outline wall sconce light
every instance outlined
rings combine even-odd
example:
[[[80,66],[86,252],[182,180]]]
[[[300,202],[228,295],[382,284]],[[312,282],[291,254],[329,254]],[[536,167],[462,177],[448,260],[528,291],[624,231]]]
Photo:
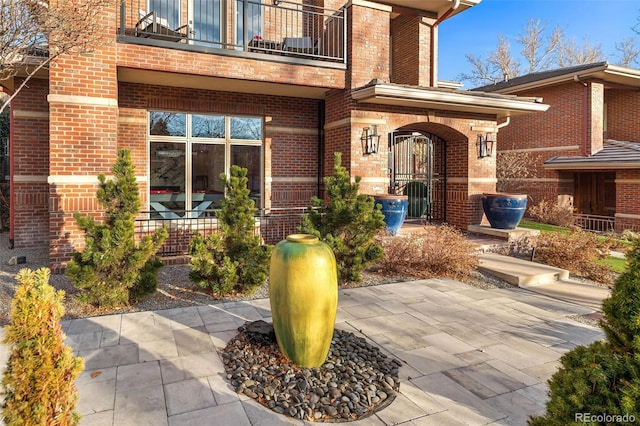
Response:
[[[478,153],[478,158],[483,158],[492,156],[493,152],[493,148],[496,140],[496,137],[494,133],[486,133],[486,135],[478,135],[478,140],[476,144]]]
[[[377,125],[372,125],[372,128],[364,127],[362,133],[361,140],[362,144],[363,154],[367,155],[370,154],[374,154],[378,152],[380,137],[377,131]]]

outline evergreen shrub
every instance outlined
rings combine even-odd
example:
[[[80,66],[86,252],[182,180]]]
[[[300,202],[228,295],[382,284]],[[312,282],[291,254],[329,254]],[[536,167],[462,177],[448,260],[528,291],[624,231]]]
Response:
[[[74,214],[78,226],[85,234],[85,248],[80,252],[75,252],[67,266],[66,273],[75,287],[81,290],[78,296],[79,301],[102,306],[127,305],[131,294],[137,296],[155,291],[157,284],[157,275],[162,264],[155,256],[169,234],[165,228],[159,228],[150,236],[143,237],[139,243],[135,242],[135,218],[140,210],[140,202],[134,166],[128,150],[119,150],[117,159],[112,169],[113,179],[108,180],[104,174],[98,175],[99,185],[97,200],[104,209],[104,220],[100,222],[90,215],[83,216],[78,213]]]
[[[74,356],[72,350],[64,344],[64,336],[60,321],[64,313],[63,303],[64,291],[57,291],[48,283],[50,272],[46,267],[34,271],[25,268],[17,274],[16,279],[20,284],[17,289],[11,305],[10,324],[6,328],[4,342],[10,346],[10,354],[7,366],[2,379],[2,386],[4,390],[1,418],[7,426],[20,425],[44,425],[49,426],[78,424],[79,416],[75,411],[78,398],[75,385],[75,380],[84,368],[83,360]]]
[[[191,241],[189,250],[191,257],[191,270],[189,276],[192,281],[203,288],[210,289],[215,295],[222,296],[235,292],[249,295],[266,282],[272,246],[262,244],[260,236],[255,233],[255,217],[257,212],[254,201],[250,197],[250,192],[248,188],[247,169],[234,165],[230,168],[230,176],[221,173],[221,179],[225,187],[225,197],[222,201],[220,210],[216,212],[219,227],[218,232],[205,237],[196,232]]]
[[[375,201],[373,197],[365,194],[359,194],[359,185],[362,177],[356,176],[353,184],[347,170],[341,164],[341,153],[337,152],[334,156],[334,164],[333,175],[325,178],[327,197],[326,201],[314,196],[299,229],[301,232],[317,236],[332,248],[337,261],[338,279],[340,283],[357,282],[361,281],[361,272],[366,268],[382,258],[384,251],[381,245],[376,239],[376,235],[385,228],[384,217],[379,206],[375,207]]]
[[[611,296],[603,301],[603,311],[604,317],[601,324],[607,339],[585,346],[579,346],[563,355],[560,368],[549,381],[549,398],[545,415],[530,419],[529,425],[565,425],[586,423],[575,417],[587,413],[594,417],[606,420],[590,424],[636,424],[640,419],[640,240],[633,241],[633,247],[627,256],[628,262],[628,269],[618,277],[612,289]]]

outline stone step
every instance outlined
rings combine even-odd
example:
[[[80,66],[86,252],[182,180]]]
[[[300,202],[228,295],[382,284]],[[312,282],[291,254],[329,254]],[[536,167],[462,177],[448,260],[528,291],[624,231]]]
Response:
[[[508,282],[519,287],[524,287],[541,285],[553,283],[562,280],[567,280],[570,273],[566,270],[513,257],[491,253],[486,253],[479,256],[479,268]]]

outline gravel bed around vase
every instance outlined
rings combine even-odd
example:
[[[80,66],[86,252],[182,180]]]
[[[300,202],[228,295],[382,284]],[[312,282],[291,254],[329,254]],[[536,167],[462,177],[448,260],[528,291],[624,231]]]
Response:
[[[237,335],[230,340],[221,354],[228,380],[237,391],[255,400],[273,411],[296,419],[319,422],[344,422],[362,419],[385,407],[394,400],[400,385],[398,373],[401,362],[384,354],[364,339],[344,330],[335,330],[330,349],[326,362],[320,368],[300,368],[283,356],[278,347],[272,325],[263,321],[255,321],[239,327]]]

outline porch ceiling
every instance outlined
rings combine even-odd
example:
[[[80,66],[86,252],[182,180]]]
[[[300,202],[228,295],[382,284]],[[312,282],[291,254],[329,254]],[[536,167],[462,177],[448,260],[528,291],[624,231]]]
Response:
[[[495,115],[499,118],[542,112],[548,109],[549,105],[543,104],[541,98],[532,98],[498,95],[490,95],[472,92],[385,84],[373,84],[362,88],[353,90],[352,95],[354,99],[360,102],[431,109]]]
[[[456,8],[448,17],[448,18],[466,10],[467,9],[478,4],[482,0],[459,0],[461,1],[453,0],[382,0],[378,2],[392,6],[410,9],[413,9],[436,13],[439,18],[450,9],[458,4]]]
[[[208,90],[245,93],[315,99],[324,99],[326,90],[325,88],[314,87],[246,80],[224,78],[187,74],[118,67],[118,81],[132,83],[147,84],[171,87],[178,87]]]

